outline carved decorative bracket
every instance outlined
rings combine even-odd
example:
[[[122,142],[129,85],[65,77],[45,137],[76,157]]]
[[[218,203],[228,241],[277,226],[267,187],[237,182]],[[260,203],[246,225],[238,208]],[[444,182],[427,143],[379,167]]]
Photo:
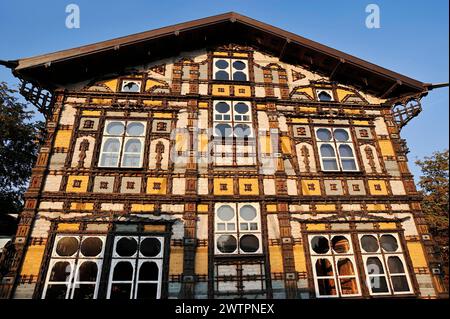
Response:
[[[395,122],[398,126],[399,130],[405,126],[410,120],[419,115],[422,110],[421,101],[422,96],[410,96],[402,99],[401,100],[397,100],[393,102],[392,110],[392,114]]]
[[[38,110],[38,111],[42,113],[46,119],[50,116],[53,99],[52,93],[49,91],[39,86],[34,83],[27,81],[23,79],[20,79],[22,84],[19,90],[20,94],[29,102],[33,104]]]

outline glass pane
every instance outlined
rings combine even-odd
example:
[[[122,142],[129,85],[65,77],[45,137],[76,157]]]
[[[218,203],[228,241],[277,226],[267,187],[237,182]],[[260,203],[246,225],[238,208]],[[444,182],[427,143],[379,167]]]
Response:
[[[111,122],[107,124],[107,128],[106,131],[109,135],[122,135],[124,131],[124,124],[120,122]]]
[[[140,86],[135,82],[128,82],[122,86],[122,91],[125,92],[139,92],[140,90]]]
[[[252,221],[257,216],[257,212],[255,208],[253,206],[249,205],[244,205],[246,206],[241,207],[240,212],[240,217],[245,220],[248,221]]]
[[[234,105],[234,110],[238,113],[240,114],[244,114],[248,112],[249,110],[249,108],[247,104],[240,102],[238,102],[238,103]]]
[[[116,264],[114,268],[113,279],[115,281],[131,281],[133,278],[133,266],[130,262],[126,261],[121,261]]]
[[[75,289],[74,290],[74,294],[73,299],[94,299],[95,289],[95,284],[77,284]]]
[[[330,141],[332,137],[331,131],[329,129],[325,129],[321,128],[322,129],[318,129],[316,133],[317,137],[320,141]]]
[[[137,293],[137,299],[156,299],[157,297],[157,290],[158,284],[156,283],[140,283],[138,284]]]
[[[316,275],[319,276],[333,276],[333,268],[331,263],[329,259],[326,258],[316,259],[315,269],[316,267]]]
[[[353,157],[353,152],[350,146],[348,145],[339,145],[339,153],[341,157]]]
[[[119,139],[115,138],[108,138],[105,143],[104,146],[103,151],[106,152],[119,152],[120,150],[120,143]]]
[[[219,124],[215,125],[215,134],[218,136],[227,137],[231,135],[232,131],[232,129],[230,125],[228,124]]]
[[[318,94],[318,97],[321,102],[322,101],[331,101],[332,99],[331,95],[323,91]]]
[[[311,240],[311,245],[312,249],[315,253],[322,254],[327,253],[329,250],[329,243],[328,239],[323,236],[314,236]]]
[[[111,166],[116,167],[118,164],[118,154],[113,154],[103,153],[102,155],[101,164],[99,165],[103,166],[107,166],[105,167]]]
[[[143,123],[134,122],[127,124],[127,130],[126,128],[127,135],[132,136],[140,136],[144,135],[144,131],[145,127]]]
[[[348,258],[340,258],[337,263],[338,270],[338,274],[342,276],[346,276],[353,275],[355,274],[352,261]]]
[[[215,79],[218,80],[229,80],[229,73],[225,71],[219,71],[215,73]]]
[[[340,142],[344,142],[349,140],[349,135],[347,131],[343,129],[335,129],[334,132],[334,136],[336,140]]]
[[[148,261],[150,262],[145,262],[141,265],[139,273],[139,277],[138,277],[140,281],[157,281],[159,276],[159,270],[158,265],[154,262],[152,262]]]
[[[384,276],[378,276],[376,277],[371,277],[369,278],[370,282],[371,290],[373,293],[384,293],[389,292],[389,291],[386,279]]]
[[[234,252],[237,248],[237,242],[235,237],[231,235],[222,235],[217,238],[217,247],[220,252],[225,253],[230,253]]]
[[[349,251],[350,249],[350,244],[348,240],[345,236],[333,236],[332,240],[332,244],[333,250],[337,253],[345,253]]]
[[[46,291],[45,299],[65,299],[66,297],[67,289],[67,285],[63,284],[49,284]]]
[[[218,231],[222,231],[225,230],[225,223],[218,223],[217,225],[217,229]]]
[[[235,223],[228,223],[227,225],[227,229],[228,231],[232,231],[236,230]]]
[[[246,81],[247,79],[247,77],[245,73],[240,71],[238,71],[233,73],[233,80],[238,81]]]
[[[50,276],[49,281],[55,281],[64,282],[69,281],[70,276],[71,272],[71,266],[69,262],[65,261],[60,261],[62,262],[56,262],[52,268]]]
[[[131,295],[131,283],[115,283],[111,285],[110,299],[130,299]]]
[[[335,153],[334,149],[331,145],[327,144],[324,144],[320,146],[320,150],[322,158],[323,157],[335,157]]]
[[[222,113],[226,113],[230,111],[230,107],[228,103],[224,102],[220,102],[215,105],[216,112]]]
[[[374,252],[378,251],[379,247],[378,241],[374,236],[370,235],[365,235],[361,237],[361,245],[364,251],[367,252]]]
[[[244,70],[246,68],[246,64],[244,62],[240,61],[234,61],[233,64],[233,68],[237,70]]]
[[[384,274],[384,268],[379,258],[377,257],[369,257],[366,262],[367,270],[368,274]]]
[[[240,238],[240,249],[244,252],[249,253],[253,253],[259,250],[259,239],[254,235],[245,235]]]
[[[388,258],[388,268],[390,273],[393,274],[397,274],[401,273],[401,274],[405,273],[405,270],[403,264],[401,260],[398,256],[391,256],[389,257]]]
[[[398,250],[398,244],[397,240],[394,236],[390,235],[382,235],[380,238],[380,243],[382,248],[386,251],[390,252],[394,252]]]
[[[123,163],[122,165],[126,167],[139,167],[141,166],[140,161],[140,154],[124,154],[123,157]]]
[[[125,145],[125,152],[140,153],[141,151],[141,144],[140,140],[136,139],[131,139],[127,141]]]
[[[217,213],[218,217],[223,221],[229,221],[234,218],[235,215],[234,210],[231,206],[227,205],[223,205],[218,208]]]
[[[245,231],[249,230],[248,223],[240,223],[240,230]]]
[[[391,278],[393,286],[393,290],[396,292],[405,292],[410,290],[406,276],[391,276]]]
[[[250,223],[250,230],[257,230],[258,228],[258,224],[256,223]]]
[[[334,159],[323,159],[322,162],[323,162],[323,166],[324,170],[328,171],[333,171],[338,170],[337,161]]]
[[[143,256],[148,257],[154,257],[160,254],[161,250],[161,242],[159,239],[155,238],[145,238],[141,243],[140,247],[140,251]]]
[[[357,285],[356,278],[342,278],[340,279],[341,293],[344,295],[351,295],[358,294],[358,289]]]
[[[116,248],[116,253],[120,256],[125,257],[129,257],[135,254],[137,250],[137,242],[135,238],[129,237],[122,237],[117,241]]]
[[[218,60],[215,62],[215,66],[220,69],[226,69],[229,65],[229,63],[225,60],[224,60],[220,59],[222,60]]]
[[[322,296],[329,295],[335,295],[337,294],[336,290],[335,283],[334,279],[318,279],[317,281],[319,290],[319,294]]]
[[[80,250],[83,255],[87,257],[93,257],[97,256],[101,253],[102,249],[103,243],[101,239],[97,237],[88,237],[82,241]]]
[[[236,124],[234,128],[234,132],[236,137],[243,138],[247,137],[251,135],[251,128],[249,125],[245,124]]]
[[[79,242],[78,238],[74,237],[64,237],[60,239],[59,238],[56,248],[56,253],[60,256],[70,256],[74,255],[77,251],[79,246]]]
[[[97,278],[97,274],[98,270],[97,264],[95,262],[87,261],[82,263],[79,267],[78,276],[78,281],[82,281],[95,282]]]
[[[355,171],[357,169],[356,166],[355,160],[351,159],[342,159],[341,162],[342,162],[342,166],[343,170],[350,171]]]

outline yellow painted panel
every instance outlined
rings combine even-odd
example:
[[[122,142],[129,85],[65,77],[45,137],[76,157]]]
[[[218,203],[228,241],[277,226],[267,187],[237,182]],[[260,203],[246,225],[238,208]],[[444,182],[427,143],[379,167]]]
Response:
[[[45,245],[34,245],[28,247],[23,264],[21,272],[21,275],[32,275],[37,276],[39,273],[42,260],[45,248]]]
[[[326,230],[326,224],[307,224],[307,230],[310,231],[319,231]]]
[[[293,118],[292,121],[292,123],[308,123],[308,119],[304,118]]]
[[[166,225],[144,225],[144,232],[164,232],[166,227],[164,226]]]
[[[167,186],[167,182],[166,178],[162,178],[150,177],[147,180],[147,193],[150,194],[159,195],[166,194],[167,190],[166,191]],[[157,185],[159,182],[159,188],[158,185]]]
[[[131,206],[131,210],[132,212],[141,211],[153,211],[154,209],[154,204],[132,204]]]
[[[360,114],[361,112],[360,110],[356,109],[344,109],[344,113],[351,114]]]
[[[222,52],[216,51],[212,53],[214,54],[212,55],[219,56],[228,56],[228,52]]]
[[[88,184],[89,176],[69,176],[68,179],[67,183],[66,192],[86,192]],[[79,187],[74,187],[74,181],[79,181],[81,182]]]
[[[277,205],[273,204],[267,204],[266,206],[267,212],[276,212],[277,210]]]
[[[282,152],[285,154],[290,154],[292,153],[291,144],[290,138],[287,136],[282,136],[281,139],[281,144]]]
[[[186,133],[177,133],[176,136],[176,151],[181,151],[183,152],[188,150],[188,141],[189,135]]]
[[[199,136],[198,134],[199,146],[199,151],[202,152],[207,152],[208,150],[208,141],[209,143],[208,135],[204,134],[200,134]]]
[[[369,122],[364,120],[353,120],[353,124],[356,125],[362,125],[366,126],[369,125]]]
[[[257,110],[266,110],[267,106],[264,104],[257,104]]]
[[[70,208],[72,210],[93,210],[94,206],[94,203],[90,203],[76,202],[72,202]]]
[[[159,82],[154,80],[147,80],[146,82],[145,91],[146,91],[155,86],[159,86],[163,85]]]
[[[369,180],[368,182],[370,194],[375,195],[388,195],[385,181],[381,180]]]
[[[261,153],[272,153],[272,149],[271,140],[270,136],[260,136],[259,140],[260,142],[261,149]]]
[[[183,247],[174,246],[170,246],[170,256],[169,271],[169,275],[179,275],[183,273]]]
[[[386,206],[383,204],[367,204],[367,210],[370,211],[382,211],[386,210]]]
[[[197,207],[197,212],[208,212],[209,208],[209,205],[207,204],[199,204]]]
[[[353,94],[353,92],[346,90],[341,89],[337,89],[336,92],[337,92],[338,100],[341,101],[348,95],[351,94]]]
[[[78,231],[80,226],[78,223],[59,223],[57,229],[59,231]]]
[[[250,97],[251,95],[251,90],[250,86],[243,86],[237,85],[235,86],[234,87],[234,95],[238,97]]]
[[[381,154],[384,156],[395,156],[395,153],[392,144],[390,140],[379,140],[378,142],[380,146]]]
[[[423,248],[420,242],[407,242],[407,245],[410,256],[412,261],[413,267],[417,268],[418,267],[427,267],[427,263]]]
[[[70,144],[71,134],[72,136],[72,130],[59,130],[56,135],[54,145],[55,148],[58,147],[68,148]]]
[[[311,97],[312,99],[314,96],[313,89],[310,87],[303,87],[305,88],[300,88],[296,90],[296,92],[300,92],[305,93]]]
[[[227,96],[231,95],[230,94],[230,86],[228,85],[213,85],[212,88],[212,95]]]
[[[162,101],[156,100],[158,101],[150,100],[144,100],[143,103],[144,105],[149,106],[160,106],[162,105]]]
[[[248,57],[248,53],[243,53],[235,52],[231,54],[233,55],[231,56],[236,57]]]
[[[320,182],[319,180],[302,180],[301,183],[302,187],[302,191],[303,195],[321,195]],[[310,186],[313,186],[313,189],[310,189]]]
[[[172,118],[172,114],[170,113],[161,113],[157,112],[159,113],[154,113],[153,116],[155,118]]]
[[[293,249],[294,255],[295,270],[298,272],[305,272],[307,271],[306,264],[306,260],[303,248],[303,245],[294,245]]]
[[[317,111],[317,108],[313,107],[301,107],[298,109],[302,112],[306,112],[313,113]]]
[[[214,178],[214,195],[232,195],[234,194],[233,183],[233,178]],[[226,190],[221,190],[221,184],[225,184],[226,186]]]
[[[118,83],[117,79],[112,79],[114,80],[111,80],[103,82],[103,84],[109,88],[114,92],[116,91],[117,85],[117,81]]]
[[[99,116],[101,115],[101,111],[85,110],[83,110],[82,113],[82,115],[91,116]]]
[[[396,229],[397,227],[396,228],[396,223],[394,222],[382,222],[380,223],[379,224],[379,228],[382,229]]]
[[[239,194],[244,195],[259,195],[258,179],[254,178],[250,179],[244,178],[240,178],[239,181]],[[246,183],[251,185],[251,189],[250,191],[246,191],[245,188]]]
[[[318,204],[320,205],[316,205],[316,210],[319,211],[335,211],[336,209],[335,205],[333,204]]]
[[[209,106],[207,102],[199,102],[198,105],[198,107],[204,109],[208,108],[208,106]]]
[[[196,251],[195,262],[195,273],[198,275],[207,275],[208,273],[208,247],[202,247],[197,247]]]
[[[102,105],[106,104],[110,104],[112,103],[112,99],[105,99],[95,98],[93,99],[92,99],[91,103],[94,104],[102,104]]]
[[[281,246],[269,246],[269,255],[271,272],[273,273],[277,273],[284,272],[282,255]]]

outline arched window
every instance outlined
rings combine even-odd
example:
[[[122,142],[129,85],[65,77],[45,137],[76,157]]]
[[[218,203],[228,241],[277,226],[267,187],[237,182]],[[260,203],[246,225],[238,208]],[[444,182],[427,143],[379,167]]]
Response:
[[[213,63],[213,80],[222,80],[243,81],[248,81],[248,61],[239,59],[214,58]]]

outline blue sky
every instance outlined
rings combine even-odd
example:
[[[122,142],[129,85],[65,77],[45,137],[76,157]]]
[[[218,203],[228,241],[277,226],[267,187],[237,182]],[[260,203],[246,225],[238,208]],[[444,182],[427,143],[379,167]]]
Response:
[[[395,0],[384,1],[374,0],[322,1],[282,0],[274,1],[252,0],[173,0],[155,1],[143,0],[111,1],[63,0],[45,1],[1,0],[0,5],[0,59],[13,59],[51,52],[118,37],[225,12],[234,11],[292,32],[424,82],[449,82],[449,0],[417,1]],[[417,178],[419,171],[412,162],[437,150],[449,148],[449,89],[444,88],[432,92],[422,100],[424,109],[418,118],[413,119],[402,131],[402,137],[408,140],[410,167]],[[73,2],[80,7],[81,23],[79,30],[65,28],[66,6]],[[365,28],[366,6],[371,3],[377,4],[380,9],[381,26],[378,30]],[[0,80],[13,84],[18,83],[7,68],[0,67]]]

